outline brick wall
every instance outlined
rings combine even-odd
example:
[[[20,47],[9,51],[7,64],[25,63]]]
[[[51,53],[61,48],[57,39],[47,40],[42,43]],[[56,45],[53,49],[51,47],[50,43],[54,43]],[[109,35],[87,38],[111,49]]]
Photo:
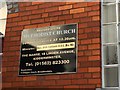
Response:
[[[100,3],[98,2],[79,2],[75,3],[71,2],[54,3],[30,2],[23,2],[19,3],[19,11],[18,13],[8,14],[6,33],[4,40],[3,55],[3,66],[2,70],[3,80],[3,88],[12,88],[27,87],[48,88],[91,88],[95,89],[96,88],[101,87],[101,67],[100,46]],[[77,70],[78,72],[74,74],[53,75],[37,76],[29,76],[19,77],[18,74],[19,65],[20,49],[20,45],[21,31],[24,29],[33,28],[37,28],[55,25],[67,24],[71,24],[69,23],[78,23],[78,61],[77,66],[78,64]]]

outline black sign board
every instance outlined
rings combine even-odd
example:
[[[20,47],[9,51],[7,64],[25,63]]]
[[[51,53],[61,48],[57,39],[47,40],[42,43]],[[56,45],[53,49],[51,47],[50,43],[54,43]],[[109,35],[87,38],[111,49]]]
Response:
[[[76,71],[77,64],[76,63],[77,55],[76,57],[77,49],[77,24],[71,24],[67,25],[51,26],[50,27],[40,28],[30,29],[26,30],[26,29],[22,31],[21,40],[21,49],[20,64],[19,75],[37,75],[52,74],[56,74],[71,73],[75,73]]]

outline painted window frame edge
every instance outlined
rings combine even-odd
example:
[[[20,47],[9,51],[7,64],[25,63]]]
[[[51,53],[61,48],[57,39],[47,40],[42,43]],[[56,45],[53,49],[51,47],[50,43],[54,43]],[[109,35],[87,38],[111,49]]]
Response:
[[[104,60],[104,55],[103,42],[103,23],[104,25],[103,20],[104,15],[102,14],[104,13],[103,10],[104,3],[103,5],[104,0],[101,0],[101,55],[102,59],[101,57],[102,61],[101,59],[102,63],[101,61],[102,70],[102,74],[101,72],[102,76],[101,74],[102,78],[102,90],[120,90],[120,82],[119,84],[119,86],[117,87],[106,87],[105,84],[105,71],[104,73],[105,69],[104,71],[105,67]],[[118,5],[120,2],[119,0],[116,0],[115,4],[116,6],[115,5],[116,11],[116,22],[117,32],[119,29],[119,24],[120,26],[119,21],[119,16],[118,9]],[[118,49],[117,51],[118,55],[118,81],[119,83],[120,81],[120,70],[119,72],[120,69],[120,59],[119,61],[120,57],[120,53]],[[117,33],[117,40],[118,38],[118,31]],[[117,44],[118,47],[116,48],[120,49],[120,48]],[[118,39],[117,41],[119,41]]]

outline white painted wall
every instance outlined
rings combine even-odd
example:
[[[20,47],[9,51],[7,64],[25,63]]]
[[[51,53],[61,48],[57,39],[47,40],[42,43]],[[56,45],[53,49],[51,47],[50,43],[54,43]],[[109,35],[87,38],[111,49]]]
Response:
[[[7,12],[7,7],[6,3],[2,4],[2,7],[0,9],[0,32],[4,35],[5,35],[6,25]],[[5,2],[5,0],[1,0],[4,1]],[[3,3],[4,2],[0,2],[1,3]]]

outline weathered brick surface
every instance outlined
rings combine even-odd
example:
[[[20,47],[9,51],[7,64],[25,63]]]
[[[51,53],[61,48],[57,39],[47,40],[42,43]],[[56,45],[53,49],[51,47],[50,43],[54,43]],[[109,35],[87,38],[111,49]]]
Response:
[[[3,77],[3,88],[13,88],[28,87],[47,88],[88,88],[92,90],[96,90],[94,89],[101,86],[101,59],[100,54],[101,56],[100,49],[100,3],[98,2],[58,2],[60,3],[52,2],[53,3],[47,2],[20,2],[19,5],[19,10],[21,10],[17,13],[9,14],[8,17],[7,22],[6,35],[4,39],[3,56],[3,67],[2,71]],[[64,24],[70,24],[73,23],[78,23],[78,46],[77,73],[73,74],[54,75],[38,76],[31,76],[19,77],[18,74],[19,65],[20,49],[21,32],[23,29],[36,28],[44,27],[48,26]]]

